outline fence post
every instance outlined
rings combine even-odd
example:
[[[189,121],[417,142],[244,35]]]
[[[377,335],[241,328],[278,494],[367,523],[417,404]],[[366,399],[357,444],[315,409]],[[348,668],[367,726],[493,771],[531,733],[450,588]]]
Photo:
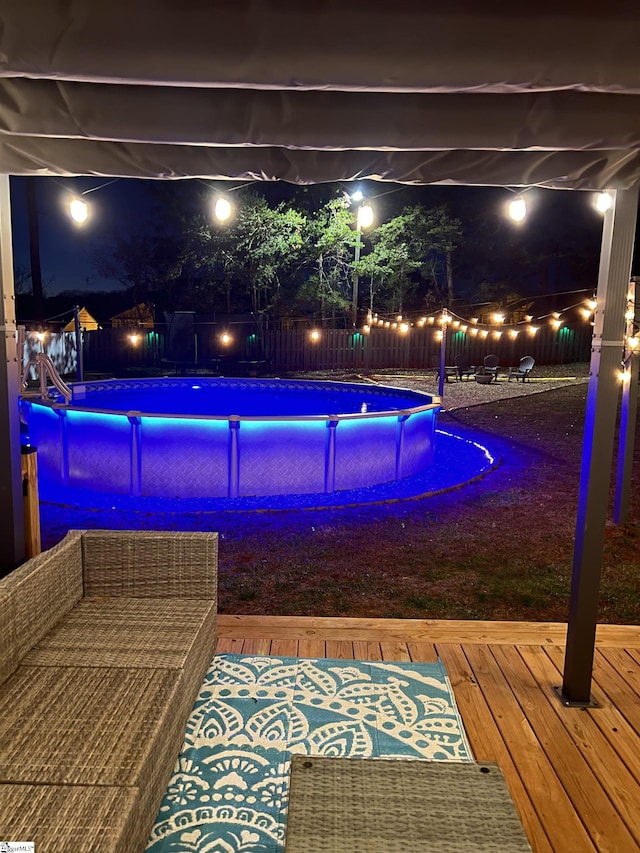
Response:
[[[25,548],[25,557],[30,558],[41,553],[41,540],[38,485],[37,472],[37,459],[36,448],[23,446],[21,450],[21,462],[23,494]]]

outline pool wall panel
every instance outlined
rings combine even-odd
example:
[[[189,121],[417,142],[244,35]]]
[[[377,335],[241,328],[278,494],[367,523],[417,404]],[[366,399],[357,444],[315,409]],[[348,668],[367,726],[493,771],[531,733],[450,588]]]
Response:
[[[336,463],[335,486],[336,490],[359,488],[395,479],[396,455],[396,443],[398,427],[398,420],[396,416],[390,417],[340,421],[336,431]]]
[[[229,427],[227,421],[189,420],[142,417],[140,429],[140,487],[142,495],[164,497],[228,497],[229,448]]]
[[[69,485],[81,488],[91,488],[102,492],[129,493],[131,472],[131,446],[130,442],[131,430],[126,416],[68,410],[66,414],[67,430],[68,462]]]
[[[325,469],[327,430],[326,421],[304,422],[254,422],[242,421],[239,430],[239,462],[240,466],[239,491],[242,496],[256,495],[310,493],[323,492],[325,488]]]

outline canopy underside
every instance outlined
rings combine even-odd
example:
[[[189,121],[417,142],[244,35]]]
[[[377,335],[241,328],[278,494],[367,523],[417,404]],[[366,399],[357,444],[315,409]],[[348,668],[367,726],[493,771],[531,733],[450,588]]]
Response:
[[[355,2],[324,0],[309,5],[291,0],[175,3],[74,0],[9,0],[0,11],[0,171],[11,174],[108,176],[169,179],[197,177],[233,180],[283,180],[300,184],[365,178],[413,184],[532,185],[578,189],[629,188],[640,182],[640,64],[637,60],[640,14],[636,6],[539,3],[532,9],[503,9],[499,1],[480,4],[456,0],[436,12],[417,0]]]

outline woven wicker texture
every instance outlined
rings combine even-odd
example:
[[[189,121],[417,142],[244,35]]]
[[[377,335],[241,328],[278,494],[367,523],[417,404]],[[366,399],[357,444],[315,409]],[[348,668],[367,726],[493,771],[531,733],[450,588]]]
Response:
[[[184,726],[181,711],[183,686],[181,673],[171,670],[41,667],[21,666],[4,686],[0,696],[0,782],[99,785],[136,785],[143,779],[146,786],[157,772],[155,751],[163,751],[177,725]],[[160,767],[163,778],[171,772],[171,760],[167,769]],[[169,745],[177,755],[179,741]]]
[[[213,608],[209,601],[186,600],[117,598],[108,600],[82,599],[23,660],[24,665],[168,668],[182,668],[206,617]],[[213,642],[210,648],[213,656]]]
[[[285,853],[427,853],[484,853],[490,851],[505,853],[524,853],[531,850],[502,774],[497,765],[488,763],[479,764],[372,759],[292,756],[290,794]]]
[[[110,597],[117,596],[134,597],[200,599],[217,600],[217,564],[218,542],[216,533],[133,531],[96,531],[83,531],[82,541],[84,573],[84,597]]]
[[[0,581],[0,594],[8,594],[11,598],[9,613],[15,627],[16,650],[19,660],[70,610],[83,594],[82,571],[81,531],[73,531],[68,533],[62,541],[50,549],[31,559]]]
[[[0,784],[0,838],[35,842],[35,850],[39,853],[68,853],[74,851],[85,853],[131,853],[139,835],[137,826],[135,802],[137,793],[136,788],[126,788]]]
[[[17,648],[15,611],[13,599],[8,591],[0,589],[0,685],[16,670],[19,661]]]

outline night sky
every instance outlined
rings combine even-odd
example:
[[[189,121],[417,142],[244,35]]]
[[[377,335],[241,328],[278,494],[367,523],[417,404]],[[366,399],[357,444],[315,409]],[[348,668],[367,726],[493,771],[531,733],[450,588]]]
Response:
[[[172,193],[202,192],[204,185],[214,186],[214,182],[193,181],[159,182],[122,179],[76,178],[37,178],[36,182],[42,275],[46,296],[69,290],[93,292],[122,289],[120,282],[100,277],[91,256],[115,229],[137,228],[154,214],[154,198],[169,198]],[[531,247],[533,256],[559,245],[589,258],[589,276],[596,274],[602,219],[592,206],[593,193],[535,189],[526,192],[529,214],[525,223],[518,226],[509,223],[509,233],[515,242],[525,240]],[[514,196],[507,189],[456,187],[411,187],[367,181],[357,184],[342,184],[345,190],[354,190],[358,185],[374,204],[377,223],[400,212],[405,205],[419,203],[429,206],[443,204],[464,223],[474,221],[474,234],[465,234],[482,246],[482,216],[500,217],[505,203]],[[11,189],[14,262],[16,269],[29,270],[28,227],[24,178],[11,177]],[[301,189],[281,182],[272,184],[255,182],[251,190],[265,194],[270,203],[291,199],[297,193],[304,193],[311,204],[327,201],[332,188],[326,184]],[[64,210],[64,202],[70,193],[79,193],[98,187],[83,198],[91,205],[91,218],[81,227],[75,226]],[[552,272],[549,291],[569,290],[576,282],[568,281],[565,273],[555,278]],[[239,183],[216,182],[221,190]]]

